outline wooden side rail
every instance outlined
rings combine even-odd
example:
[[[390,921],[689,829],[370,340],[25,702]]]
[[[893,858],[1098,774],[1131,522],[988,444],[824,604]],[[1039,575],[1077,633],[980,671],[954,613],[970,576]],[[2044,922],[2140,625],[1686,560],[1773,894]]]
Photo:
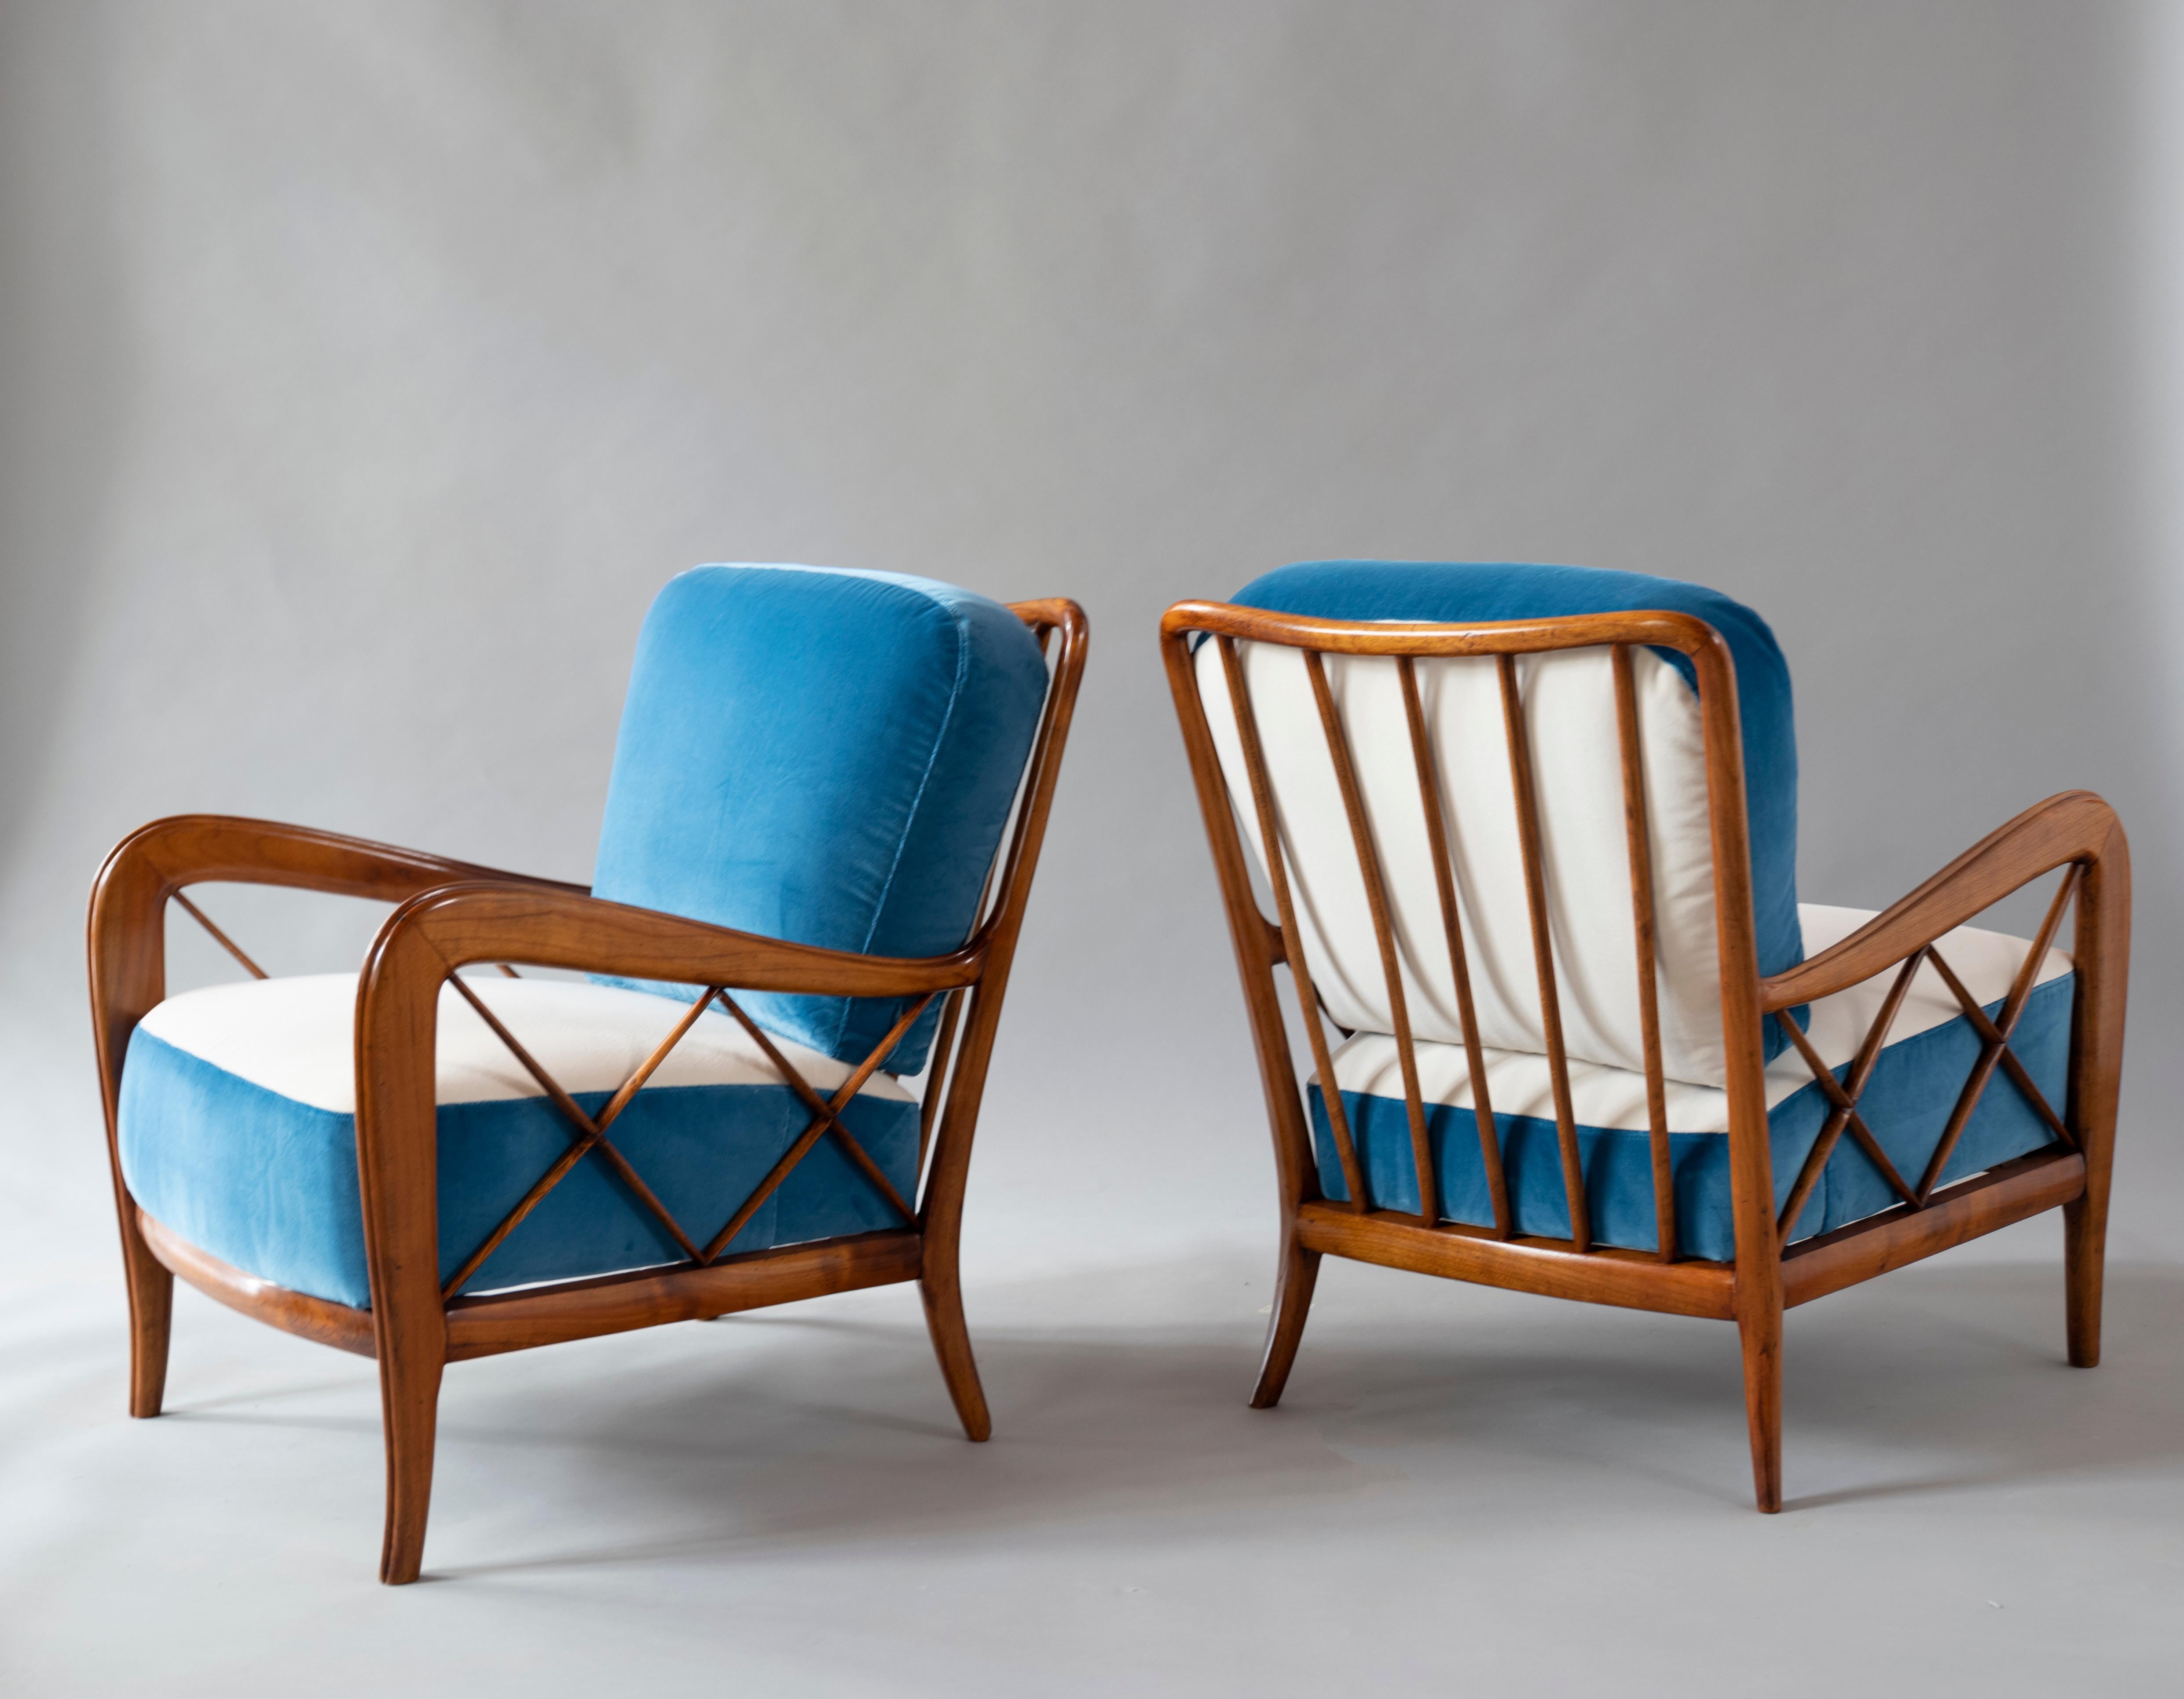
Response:
[[[1945,1189],[1923,1206],[1906,1204],[1791,1246],[1784,1257],[1786,1306],[1800,1305],[1928,1256],[2056,1206],[2074,1204],[2084,1195],[2087,1176],[2085,1158],[2077,1152],[2048,1150],[2027,1154]]]
[[[1734,1315],[1734,1273],[1730,1264],[1694,1260],[1663,1264],[1647,1252],[1524,1235],[1500,1238],[1490,1230],[1448,1222],[1422,1228],[1407,1214],[1390,1212],[1355,1212],[1327,1202],[1307,1202],[1298,1211],[1297,1235],[1306,1250],[1507,1289],[1663,1312],[1727,1319]]]
[[[704,1269],[649,1269],[456,1300],[447,1307],[448,1362],[684,1320],[704,1320],[741,1311],[869,1286],[918,1279],[922,1247],[916,1232],[892,1229],[727,1257]],[[373,1312],[288,1290],[245,1273],[197,1248],[140,1210],[137,1224],[159,1262],[209,1297],[268,1325],[366,1357],[378,1355]]]

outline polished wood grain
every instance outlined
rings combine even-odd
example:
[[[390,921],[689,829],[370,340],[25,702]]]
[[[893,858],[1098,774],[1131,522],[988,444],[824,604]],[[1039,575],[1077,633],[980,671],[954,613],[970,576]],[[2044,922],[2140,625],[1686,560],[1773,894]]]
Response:
[[[169,1351],[172,1273],[146,1246],[121,1168],[116,1134],[120,1081],[128,1043],[136,1022],[164,997],[164,909],[187,885],[212,882],[260,883],[393,901],[449,879],[522,881],[523,876],[320,831],[255,820],[198,815],[153,822],[116,845],[94,883],[87,925],[88,969],[99,1078],[131,1317],[131,1412],[142,1418],[159,1413]]]
[[[912,961],[811,948],[592,898],[587,888],[276,822],[195,815],[153,822],[117,845],[94,884],[87,932],[93,1021],[131,1315],[132,1414],[157,1415],[163,1396],[176,1273],[221,1301],[283,1329],[376,1357],[381,1379],[387,1491],[380,1578],[398,1585],[420,1574],[431,1490],[438,1390],[447,1362],[890,1282],[917,1280],[944,1382],[970,1438],[984,1439],[991,1428],[964,1323],[957,1265],[964,1184],[1004,994],[1049,816],[1089,641],[1082,609],[1058,599],[1014,604],[1050,660],[1050,685],[990,907],[961,950]],[[443,1289],[438,1266],[434,1042],[439,997],[450,979],[571,1121],[572,1145],[549,1173],[557,1177],[591,1151],[616,1162],[607,1129],[705,1004],[701,1000],[596,1117],[585,1113],[461,980],[460,969],[483,966],[515,976],[515,963],[705,987],[737,1013],[729,989],[903,1000],[907,1012],[833,1102],[810,1100],[809,1144],[833,1130],[868,1178],[878,1171],[840,1122],[839,1111],[937,994],[964,1011],[956,1055],[929,1071],[922,1119],[933,1145],[915,1208],[878,1176],[907,1224],[888,1232],[724,1257],[728,1233],[704,1248],[673,1223],[690,1264],[499,1294],[452,1297],[515,1223],[507,1219]],[[143,1215],[128,1192],[118,1156],[117,1101],[131,1033],[164,995],[164,911],[171,900],[195,916],[254,973],[257,966],[181,894],[210,882],[267,883],[394,902],[359,975],[356,1142],[372,1307],[363,1311],[284,1290],[226,1265]],[[625,1158],[616,1172],[649,1195]]]
[[[1663,1262],[1674,1262],[1677,1255],[1676,1211],[1659,1026],[1656,925],[1649,825],[1633,663],[1630,646],[1618,643],[1611,651],[1633,920],[1635,975],[1638,994],[1658,1254]]]
[[[255,979],[265,979],[270,976],[183,893],[177,890],[172,897],[174,903],[193,919],[201,927]]]
[[[882,1041],[850,1074],[831,1101],[818,1104],[816,1113],[741,1206],[692,1261],[702,1266],[715,1260],[749,1224],[760,1209],[832,1127],[838,1126],[840,1111],[847,1107],[889,1053],[916,1022],[930,1000],[929,995],[913,1001]]]
[[[1163,655],[1236,956],[1273,1134],[1281,1222],[1277,1297],[1253,1405],[1275,1403],[1295,1362],[1322,1255],[1331,1254],[1496,1286],[1633,1307],[1734,1319],[1741,1339],[1756,1503],[1764,1512],[1781,1506],[1781,1337],[1784,1310],[2058,1205],[2064,1208],[2070,1360],[2088,1367],[2098,1358],[2102,1272],[2126,1000],[2130,910],[2128,844],[2112,810],[2091,792],[2064,792],[2029,809],[1830,950],[1770,978],[1758,973],[1735,668],[1725,642],[1702,621],[1662,611],[1460,625],[1332,621],[1201,601],[1173,606],[1161,624]],[[1413,663],[1438,657],[1494,657],[1498,669],[1551,1065],[1559,1047],[1528,738],[1524,736],[1518,656],[1606,646],[1613,664],[1659,1250],[1644,1253],[1590,1243],[1570,1139],[1560,1139],[1574,1234],[1563,1242],[1510,1235],[1506,1194],[1496,1190],[1495,1228],[1468,1227],[1370,1208],[1335,1093],[1325,1095],[1351,1203],[1321,1198],[1309,1128],[1273,968],[1287,960],[1319,1080],[1332,1078],[1318,996],[1305,964],[1240,649],[1256,643],[1303,650],[1387,967],[1369,821],[1359,822],[1352,754],[1321,656],[1395,657],[1405,703],[1490,1177],[1498,1174],[1498,1143],[1485,1100],[1444,816]],[[1997,1069],[2024,1090],[2059,1140],[2055,1146],[1949,1188],[1936,1188],[1945,1149],[1915,1189],[1895,1170],[1857,1103],[1921,956],[1945,933],[2058,867],[2076,888],[2075,978],[2068,1100],[2059,1117],[2008,1048],[2008,1032],[2064,905],[2059,895],[2000,1020],[1990,1022],[1945,967],[1984,1049],[1964,1100]],[[1645,798],[1630,654],[1639,644],[1679,650],[1691,660],[1703,732],[1724,1047],[1734,1263],[1702,1263],[1678,1255],[1652,968],[1655,950]],[[1894,970],[1897,978],[1845,1084],[1785,1022],[1831,1106],[1822,1139],[1777,1210],[1763,1076],[1763,1020]],[[1218,643],[1261,839],[1269,846],[1276,917],[1261,915],[1236,812],[1197,688],[1193,644]],[[1841,1138],[1848,1134],[1905,1201],[1883,1213],[1802,1244],[1784,1242]],[[1569,1125],[1565,1078],[1557,1101],[1558,1135]]]
[[[836,1102],[824,1100],[781,1051],[770,1035],[732,999],[723,996],[723,1005],[759,1046],[783,1080],[817,1121],[824,1122],[822,1132],[834,1135],[838,1146],[902,1223],[915,1223],[914,1208],[904,1200],[889,1176],[842,1119],[841,1111],[854,1097],[838,1095]],[[924,1012],[933,999],[930,994],[914,1001],[897,1025],[866,1059],[872,1069],[858,1074],[860,1086],[889,1057],[899,1039]]]
[[[2131,880],[2128,844],[2120,820],[2083,808],[2079,812],[2089,842],[2081,857],[2073,949],[2076,971],[2065,1119],[2075,1133],[2086,1169],[2085,1190],[2064,1207],[2068,1359],[2074,1367],[2093,1368],[2100,1358],[2105,1233],[2113,1173],[2113,1152],[2121,1069],[2130,950]]]
[[[443,1300],[459,1294],[509,1235],[592,1150],[606,1145],[605,1134],[634,1096],[722,991],[719,986],[709,987],[594,1117],[586,1115],[457,975],[451,981],[526,1070],[548,1089],[549,1099],[560,1107],[576,1137],[563,1155],[540,1177],[442,1286]],[[694,1247],[651,1191],[638,1182],[638,1195],[669,1228],[688,1255],[695,1256]],[[627,1160],[616,1150],[618,1170],[632,1172]]]
[[[2114,811],[2093,792],[2077,790],[2054,794],[2024,811],[1836,944],[1762,983],[1763,1006],[1772,1011],[1816,1000],[1875,978],[2018,890],[2068,863],[2081,864],[2091,879],[2095,865],[2105,862],[2128,883],[2128,861]]]
[[[1674,611],[1634,611],[1457,625],[1426,622],[1380,621],[1353,622],[1269,611],[1213,601],[1188,600],[1173,604],[1162,616],[1162,636],[1188,642],[1194,634],[1223,634],[1238,641],[1265,643],[1329,655],[1412,656],[1417,658],[1513,655],[1624,643],[1674,649],[1695,657],[1721,642],[1711,627],[1693,616]]]
[[[1814,1076],[1814,1083],[1843,1118],[1852,1138],[1897,1195],[1906,1202],[1918,1202],[1918,1194],[1903,1178],[1856,1106],[1856,1096],[1836,1078],[1793,1021],[1783,1028]],[[1916,970],[1916,956],[1901,970],[1901,982],[1908,983]],[[1794,1219],[1786,1210],[1777,1226],[1786,1234]]]
[[[1306,669],[1364,885],[1369,917],[1383,970],[1404,1095],[1421,1223],[1429,1225],[1438,1218],[1439,1185],[1424,1107],[1406,997],[1382,866],[1350,749],[1348,736],[1335,706],[1321,656],[1306,650]],[[1340,1081],[1330,1072],[1323,1074],[1323,1095],[1340,1095]]]
[[[1277,1272],[1276,1289],[1258,1379],[1250,1400],[1251,1408],[1270,1408],[1279,1401],[1300,1347],[1321,1262],[1321,1253],[1303,1245],[1300,1228],[1286,1234]],[[1345,1212],[1345,1219],[1356,1219],[1355,1212]]]
[[[1246,676],[1233,641],[1223,636],[1219,645],[1270,886],[1279,916],[1284,955],[1297,991],[1318,1081],[1321,1082],[1321,1102],[1336,1150],[1350,1207],[1361,1211],[1369,1206],[1368,1190],[1326,1040],[1322,1003],[1313,985],[1287,871],[1289,857],[1282,837]]]
[[[1902,964],[1856,1056],[1847,1083],[1840,1082],[1795,1021],[1774,1017],[1832,1106],[1777,1218],[1778,1236],[1786,1245],[1846,1128],[1854,1128],[1869,1157],[1905,1202],[1920,1200],[1903,1180],[1858,1111],[1857,1105],[1870,1079],[1903,1003],[1926,954],[1917,950]]]
[[[1511,775],[1545,1051],[1547,1060],[1568,1218],[1574,1245],[1580,1252],[1589,1246],[1592,1236],[1569,1082],[1546,888],[1545,860],[1528,726],[1519,692],[1515,655],[1504,653],[1496,657],[1509,770]]]
[[[1028,624],[1056,637],[1053,677],[1000,881],[1000,897],[976,936],[985,951],[980,977],[971,991],[943,1114],[936,1128],[917,1219],[923,1249],[919,1290],[938,1362],[966,1435],[981,1442],[991,1434],[990,1417],[972,1356],[962,1302],[958,1260],[963,1198],[979,1109],[1036,864],[1044,839],[1089,645],[1089,624],[1074,602],[1058,600],[1016,605]]]
[[[705,1266],[639,1271],[507,1293],[458,1298],[447,1306],[448,1358],[456,1361],[682,1321],[696,1320],[879,1284],[919,1279],[923,1251],[919,1234],[907,1227],[727,1257]]]
[[[1396,661],[1429,854],[1434,865],[1437,899],[1454,989],[1485,1175],[1497,1237],[1508,1238],[1514,1223],[1478,1024],[1447,837],[1447,814],[1438,773],[1438,764],[1427,727],[1412,656],[1401,656]]]
[[[925,1088],[920,1106],[918,1155],[916,1172],[922,1180],[926,1170],[939,1105],[943,1099],[954,1040],[963,1005],[962,993],[943,993],[944,1010],[928,1062]]]
[[[1512,1290],[1652,1311],[1726,1319],[1733,1315],[1734,1275],[1730,1266],[1689,1259],[1664,1266],[1651,1253],[1597,1245],[1580,1250],[1569,1242],[1518,1235],[1502,1241],[1488,1230],[1446,1223],[1421,1228],[1407,1213],[1376,1212],[1362,1217],[1323,1204],[1308,1204],[1301,1210],[1300,1244],[1306,1250]]]
[[[579,1156],[596,1149],[632,1195],[666,1230],[686,1256],[698,1261],[696,1247],[679,1223],[621,1152],[605,1136],[606,1121],[594,1119],[575,1103],[573,1098],[538,1062],[457,972],[451,972],[443,983],[454,988],[520,1064],[545,1091],[578,1137]],[[655,1050],[648,1066],[656,1066],[666,1053],[664,1049]],[[443,1295],[451,1295],[464,1282],[457,1279]],[[678,1039],[688,1026],[679,1023],[674,1036]]]
[[[1205,705],[1198,692],[1188,625],[1164,621],[1161,648],[1230,933],[1273,1138],[1279,1217],[1278,1298],[1270,1323],[1254,1405],[1267,1408],[1278,1401],[1296,1352],[1315,1287],[1318,1258],[1301,1252],[1296,1240],[1298,1207],[1322,1196],[1302,1097],[1299,1090],[1273,969],[1286,961],[1286,935],[1258,908],[1234,806],[1222,774]],[[1225,650],[1221,657],[1234,689],[1234,670]]]
[[[2014,1033],[2053,938],[2076,888],[2079,870],[2075,864],[2065,869],[2047,912],[2008,993],[1997,1021],[1989,1029],[1992,1036],[1982,1043],[1981,1053],[1942,1134],[1918,1187],[1918,1201],[1924,1205],[1932,1193]]]
[[[2073,1149],[2077,1148],[2076,1137],[2048,1101],[2008,1044],[2008,1037],[1997,1028],[1982,1006],[1936,947],[1926,951],[1926,956],[1958,1000],[1965,1019],[1984,1041],[1997,1047],[2000,1067],[2027,1104],[2041,1117],[2056,1139]]]
[[[459,1298],[447,1305],[447,1359],[453,1362],[685,1320],[702,1320],[749,1309],[920,1278],[922,1241],[915,1229],[902,1228],[723,1258],[701,1267],[671,1266]],[[215,1301],[270,1326],[369,1358],[377,1356],[373,1312],[298,1293],[249,1274],[198,1248],[140,1211],[138,1222],[146,1243],[171,1273]]]
[[[2076,1151],[2048,1150],[2028,1154],[1945,1189],[1923,1206],[1906,1204],[1791,1246],[1784,1256],[1786,1305],[1798,1305],[1870,1278],[2083,1196],[2086,1160]]]
[[[227,1306],[284,1331],[366,1357],[376,1355],[371,1312],[291,1290],[246,1273],[192,1245],[140,1209],[136,1223],[143,1241],[164,1267],[201,1292]]]

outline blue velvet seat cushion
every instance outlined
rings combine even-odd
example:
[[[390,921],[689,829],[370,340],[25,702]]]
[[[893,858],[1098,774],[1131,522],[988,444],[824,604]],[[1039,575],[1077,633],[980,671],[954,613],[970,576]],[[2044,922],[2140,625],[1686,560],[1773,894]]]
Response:
[[[1901,1177],[1916,1187],[1981,1050],[1978,1033],[1961,1013],[1913,1032],[1885,1047],[1858,1106]],[[1619,1070],[1591,1069],[1572,1076],[1587,1207],[1596,1241],[1644,1251],[1658,1249],[1650,1139],[1642,1110],[1642,1079],[1608,1080]],[[1671,1088],[1669,1120],[1680,1254],[1727,1262],[1735,1256],[1724,1110],[1719,1093]],[[1567,1239],[1570,1222],[1552,1114],[1511,1114],[1495,1113],[1516,1234]],[[1418,1201],[1407,1107],[1400,1094],[1344,1089],[1344,1106],[1373,1206],[1415,1212]],[[1999,1069],[1993,1074],[1940,1178],[1945,1185],[2051,1144],[2051,1131]],[[1484,1227],[1494,1222],[1471,1100],[1439,1102],[1428,1087],[1427,1125],[1438,1173],[1440,1218]],[[2011,1045],[2051,1106],[2064,1107],[2075,975],[2056,951],[2029,997]],[[1777,1210],[1783,1206],[1830,1111],[1828,1099],[1793,1052],[1768,1067],[1770,1142]],[[1898,1200],[1875,1166],[1847,1134],[1841,1138],[1792,1234],[1801,1239],[1887,1209]],[[1949,959],[1994,1018],[2000,1014],[2011,965],[2003,959],[1967,972],[1974,933],[1966,928],[1942,941]],[[1829,1022],[1826,1003],[1814,1005],[1815,1029],[1830,1028],[1837,1041],[1818,1045],[1839,1080],[1850,1072],[1846,1040],[1861,1033],[1881,990],[1870,985],[1841,995],[1859,1000],[1857,1020]],[[1307,1087],[1320,1184],[1329,1198],[1349,1198],[1319,1083]],[[1621,1109],[1607,1126],[1586,1119],[1586,1098],[1613,1097]]]
[[[118,1128],[125,1178],[140,1206],[183,1239],[235,1267],[287,1288],[360,1308],[370,1305],[354,1117],[337,1087],[298,1084],[298,1061],[325,1075],[350,1064],[350,1022],[339,999],[326,995],[335,1016],[298,1028],[217,1034],[168,1022],[178,1042],[159,1036],[159,1011],[133,1034],[123,1070]],[[694,1067],[680,1078],[726,1072],[732,1083],[648,1085],[614,1123],[608,1136],[700,1245],[719,1230],[808,1123],[809,1113],[788,1085],[760,1083],[762,1069]],[[437,1201],[441,1278],[448,1278],[571,1142],[572,1123],[510,1067],[480,1084],[476,1066],[455,1082],[464,1044],[482,1053],[493,1041],[457,1033],[449,999],[443,1005],[443,1091],[500,1093],[440,1105]],[[464,1289],[471,1292],[681,1262],[674,1240],[595,1153],[583,1159],[505,1240]],[[905,1224],[830,1134],[820,1140],[727,1250],[732,1254]],[[673,1021],[657,999],[609,988],[525,982],[482,985],[499,1012],[588,1113],[597,1113],[613,1093],[600,1079],[627,1076],[627,1054],[605,1075],[576,1066],[530,1014],[531,992],[638,1003],[661,1012],[629,1054],[641,1056]],[[904,1197],[915,1194],[918,1106],[900,1090],[861,1094],[843,1111],[844,1120]],[[699,1033],[724,1050],[740,1037],[724,1015],[705,1016]],[[298,981],[216,990],[258,993],[259,1010]],[[283,1075],[260,1063],[276,1044]]]
[[[965,942],[1035,733],[1049,677],[1036,641],[1016,614],[983,596],[921,577],[786,565],[711,565],[680,574],[656,598],[640,636],[610,786],[593,884],[598,896],[789,941],[871,955],[917,957],[944,953]],[[744,1001],[760,1025],[843,1061],[861,1061],[904,1011],[900,1001],[751,993]],[[897,1047],[887,1067],[902,1075],[919,1071],[939,1014],[936,1006]],[[687,998],[686,987],[644,987]]]

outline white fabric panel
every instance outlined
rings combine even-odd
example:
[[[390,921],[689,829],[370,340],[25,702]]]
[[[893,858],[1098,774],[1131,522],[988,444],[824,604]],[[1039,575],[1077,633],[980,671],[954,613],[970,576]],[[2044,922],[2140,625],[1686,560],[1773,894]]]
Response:
[[[176,1048],[287,1098],[343,1114],[354,1112],[355,974],[334,974],[248,981],[189,991],[160,1003],[141,1022],[144,1030]],[[465,977],[467,983],[549,1073],[571,1093],[618,1089],[687,1012],[687,1006],[655,994],[587,983],[494,976]],[[441,992],[436,1038],[437,1102],[445,1105],[546,1095],[543,1090],[452,985]],[[742,1027],[716,1005],[698,1021],[648,1081],[648,1087],[783,1083],[780,1074]],[[853,1069],[788,1039],[776,1039],[778,1050],[816,1090],[831,1095]],[[859,1094],[912,1102],[914,1097],[892,1077],[876,1072]]]
[[[1518,659],[1517,671],[1535,772],[1552,940],[1566,1051],[1572,1057],[1632,1071],[1644,1067],[1631,888],[1610,650],[1594,648]],[[1496,662],[1490,657],[1418,661],[1418,683],[1437,768],[1481,1043],[1504,1050],[1544,1051],[1545,1038]],[[1331,1017],[1346,1030],[1391,1032],[1390,1004],[1352,838],[1301,652],[1273,644],[1238,643],[1284,836],[1308,966]],[[1667,1077],[1718,1087],[1725,1080],[1702,731],[1696,694],[1658,655],[1641,647],[1632,655],[1649,823],[1663,1057]],[[1412,1031],[1421,1039],[1461,1042],[1453,979],[1396,662],[1390,657],[1326,657],[1327,678],[1343,720],[1386,880]],[[1209,639],[1197,655],[1198,677],[1217,748],[1248,843],[1266,864],[1218,645]]]
[[[1808,1036],[1825,1064],[1836,1068],[1853,1060],[1894,979],[1895,968],[1812,1005]],[[1574,1119],[1581,1125],[1643,1131],[1649,1128],[1643,1073],[1572,1061],[1569,1073]],[[1982,1006],[2005,997],[2031,944],[2027,940],[1965,927],[1943,936],[1937,948]],[[1485,1048],[1484,1056],[1490,1100],[1496,1112],[1554,1119],[1550,1071],[1543,1055]],[[1401,1100],[1404,1090],[1396,1041],[1384,1034],[1359,1032],[1334,1053],[1334,1072],[1345,1091]],[[1959,1017],[1963,1009],[1930,964],[1922,964],[1890,1030],[1888,1042],[1896,1044]],[[1474,1106],[1466,1052],[1461,1044],[1422,1043],[1416,1046],[1422,1098],[1427,1102]],[[1664,1091],[1669,1129],[1680,1133],[1725,1133],[1728,1126],[1726,1091],[1669,1080]],[[1808,956],[1830,947],[1874,916],[1871,911],[1802,904],[1800,913]],[[1793,1049],[1776,1057],[1763,1074],[1769,1109],[1814,1081],[1810,1070]],[[2060,950],[2050,949],[2035,982],[2042,984],[2071,972],[2073,960]]]

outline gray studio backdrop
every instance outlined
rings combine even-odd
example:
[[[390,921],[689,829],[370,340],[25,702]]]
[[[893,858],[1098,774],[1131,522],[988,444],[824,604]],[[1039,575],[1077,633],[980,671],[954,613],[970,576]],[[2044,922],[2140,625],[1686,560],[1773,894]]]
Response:
[[[799,560],[928,573],[1004,597],[1068,593],[1090,610],[1095,653],[1008,1019],[972,1193],[972,1254],[1129,1255],[1117,1234],[1270,1233],[1271,1184],[1245,1028],[1153,639],[1160,609],[1291,560],[1334,554],[1564,560],[1697,578],[1752,602],[1774,622],[1797,677],[1806,895],[1878,907],[2031,800],[2073,784],[2108,793],[2134,831],[2141,900],[2118,1250],[2175,1254],[2176,851],[2179,791],[2174,335],[2164,13],[2118,6],[1616,4],[316,4],[0,5],[0,860],[9,1273],[53,1256],[115,1287],[81,979],[81,905],[104,849],[147,817],[193,808],[288,818],[567,877],[588,873],[634,632],[660,583],[701,560]],[[345,905],[214,891],[206,901],[279,972],[353,964],[377,916]],[[185,978],[219,964],[177,943]]]

